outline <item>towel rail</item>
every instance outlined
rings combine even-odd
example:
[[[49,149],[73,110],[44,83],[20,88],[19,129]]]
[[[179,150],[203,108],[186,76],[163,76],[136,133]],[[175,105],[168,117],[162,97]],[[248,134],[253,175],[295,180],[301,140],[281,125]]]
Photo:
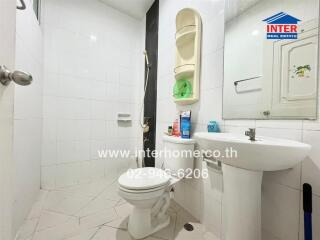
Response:
[[[234,81],[235,92],[238,94],[253,92],[257,91],[261,91],[262,89],[261,87],[257,87],[252,89],[239,91],[238,88],[238,84],[244,82],[254,80],[262,77],[262,75],[254,77],[238,80],[236,81]]]
[[[202,157],[202,161],[207,163],[208,167],[209,165],[210,167],[218,172],[221,172],[222,170],[222,165],[221,161],[211,158],[209,158],[204,155]]]
[[[246,81],[254,80],[255,79],[260,78],[263,76],[261,75],[259,76],[253,77],[239,80],[235,81],[234,80],[234,85],[237,86],[238,84],[238,83]]]

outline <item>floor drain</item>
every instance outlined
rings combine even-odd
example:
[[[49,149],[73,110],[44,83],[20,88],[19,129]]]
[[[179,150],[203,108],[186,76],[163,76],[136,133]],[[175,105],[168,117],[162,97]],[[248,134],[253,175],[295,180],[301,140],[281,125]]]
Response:
[[[188,231],[193,231],[194,229],[193,225],[189,223],[187,223],[184,225],[184,229]]]

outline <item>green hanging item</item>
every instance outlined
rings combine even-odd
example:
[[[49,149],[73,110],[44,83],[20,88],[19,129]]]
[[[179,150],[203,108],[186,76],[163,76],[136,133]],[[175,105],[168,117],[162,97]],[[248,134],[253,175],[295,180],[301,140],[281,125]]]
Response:
[[[173,94],[176,99],[190,98],[192,95],[192,86],[189,80],[185,79],[181,79],[177,80],[173,90]]]

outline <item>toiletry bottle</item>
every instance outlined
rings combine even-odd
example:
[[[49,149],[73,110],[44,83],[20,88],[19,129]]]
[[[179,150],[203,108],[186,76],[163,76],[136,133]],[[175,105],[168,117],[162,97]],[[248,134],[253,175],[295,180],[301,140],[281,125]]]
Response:
[[[173,124],[173,131],[172,135],[178,137],[180,136],[180,132],[179,121],[180,120],[176,119]]]
[[[180,116],[181,122],[181,138],[184,138],[189,139],[191,134],[191,111],[183,111]]]
[[[208,132],[220,132],[220,129],[218,123],[215,121],[210,121],[207,126]]]

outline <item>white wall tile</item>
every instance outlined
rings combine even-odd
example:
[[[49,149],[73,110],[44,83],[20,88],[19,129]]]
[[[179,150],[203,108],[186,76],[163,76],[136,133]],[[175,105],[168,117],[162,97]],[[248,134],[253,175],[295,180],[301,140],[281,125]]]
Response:
[[[185,185],[185,199],[187,199],[185,202],[185,207],[195,218],[200,219],[202,214],[201,209],[202,204],[201,199],[201,189],[197,188],[199,189],[192,188],[190,185],[186,184]]]
[[[45,0],[43,4],[44,58],[44,112],[45,122],[43,129],[44,148],[42,165],[45,166],[42,178],[44,182],[43,186],[57,186],[62,187],[92,180],[104,176],[106,167],[116,167],[110,171],[118,171],[118,166],[106,166],[106,159],[100,160],[96,150],[105,150],[106,144],[113,149],[130,148],[137,142],[129,141],[121,143],[117,139],[136,138],[138,122],[124,128],[118,126],[116,120],[117,112],[128,112],[132,114],[138,111],[138,104],[139,82],[143,83],[142,72],[144,68],[143,61],[136,61],[143,58],[142,50],[144,43],[142,36],[144,29],[142,23],[123,14],[99,2],[86,0],[75,3],[50,0]],[[96,40],[90,37],[95,36]]]
[[[319,161],[320,155],[319,145],[320,141],[320,131],[303,131],[303,140],[304,142],[309,144],[312,146],[311,151],[309,155],[309,158],[314,161],[312,163],[309,159],[303,162],[302,181],[311,181],[313,184],[317,194],[320,196],[320,185],[319,181],[320,173],[320,159]]]
[[[299,221],[300,191],[289,188],[282,185],[269,183],[264,183],[262,187],[262,227],[266,232],[270,232],[279,239],[288,239],[297,240],[299,232]]]
[[[56,186],[55,177],[56,179],[56,166],[50,167],[42,166],[41,169],[41,188],[44,189],[54,189]]]
[[[206,194],[207,193],[203,193],[202,196],[202,200],[203,208],[202,212],[201,221],[208,229],[221,239],[222,235],[222,221],[221,223],[222,215],[222,205],[221,201],[217,201],[210,193]]]
[[[272,137],[276,137],[281,138],[298,141],[302,141],[302,130],[294,129],[273,128],[256,128],[257,135]]]
[[[302,171],[301,188],[302,190],[302,185],[305,183],[310,183],[313,189],[313,193],[319,196],[320,196],[320,181],[319,183],[320,176],[320,172],[316,165],[315,165],[311,159],[307,158],[307,159],[303,161],[302,166]]]
[[[54,165],[57,164],[57,142],[54,140],[50,140],[42,139],[42,160],[41,162],[42,166]]]
[[[267,182],[271,182],[281,184],[298,190],[300,189],[301,177],[301,164],[298,164],[298,165],[291,169],[280,171],[268,172],[264,172],[263,177],[263,181]]]
[[[256,123],[256,127],[259,128],[272,128],[291,129],[298,129],[298,130],[302,129],[302,120],[289,120],[285,121],[281,120],[257,120]]]
[[[316,130],[314,131],[318,130],[319,132],[320,128],[320,119],[316,120],[304,120],[303,123],[303,129],[306,130]]]

